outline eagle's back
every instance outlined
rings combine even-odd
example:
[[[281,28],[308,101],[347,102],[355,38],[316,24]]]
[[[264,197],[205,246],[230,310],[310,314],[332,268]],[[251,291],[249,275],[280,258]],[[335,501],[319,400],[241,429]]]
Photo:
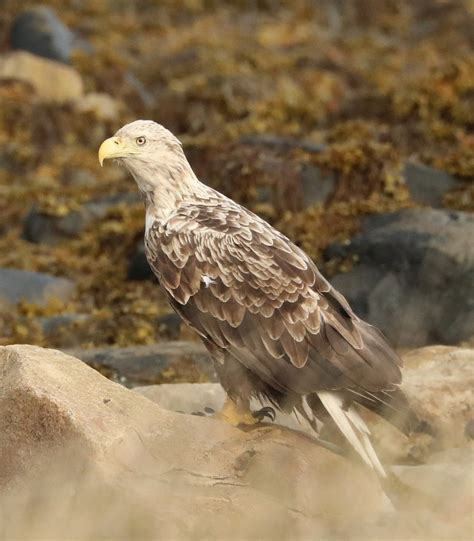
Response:
[[[209,197],[181,203],[166,221],[155,221],[147,232],[145,242],[147,258],[176,311],[192,326],[222,360],[227,353],[236,358],[254,374],[279,391],[289,391],[303,394],[321,390],[352,389],[360,394],[394,391],[401,380],[401,360],[377,329],[359,319],[353,312],[345,299],[324,279],[308,256],[288,239],[254,214],[218,193],[211,191]]]

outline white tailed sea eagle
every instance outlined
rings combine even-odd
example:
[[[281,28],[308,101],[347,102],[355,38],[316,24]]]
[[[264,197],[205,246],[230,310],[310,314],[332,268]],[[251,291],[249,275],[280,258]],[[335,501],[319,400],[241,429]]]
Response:
[[[104,141],[99,150],[99,160],[116,159],[126,167],[134,178],[144,198],[146,209],[145,249],[148,261],[174,310],[198,333],[209,351],[222,385],[229,398],[220,416],[234,424],[252,423],[270,413],[271,407],[252,414],[248,407],[252,398],[265,400],[281,410],[297,412],[316,426],[316,419],[335,424],[367,464],[383,476],[384,472],[369,440],[369,430],[353,404],[358,403],[378,413],[406,432],[406,401],[399,388],[402,362],[379,330],[358,318],[351,309],[345,298],[332,287],[305,253],[282,234],[256,215],[198,180],[187,160],[178,139],[169,131],[153,121],[138,120],[124,126],[112,137]]]

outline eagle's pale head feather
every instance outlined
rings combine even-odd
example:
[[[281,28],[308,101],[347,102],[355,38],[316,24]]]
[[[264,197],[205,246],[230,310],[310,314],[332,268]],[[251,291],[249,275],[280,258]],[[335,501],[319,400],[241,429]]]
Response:
[[[101,164],[108,159],[115,159],[125,166],[133,176],[141,191],[148,193],[166,185],[173,184],[173,188],[178,191],[187,183],[195,181],[195,176],[184,154],[180,141],[167,129],[161,125],[151,120],[138,120],[124,126],[117,131],[114,136],[104,141],[99,150],[99,160]]]

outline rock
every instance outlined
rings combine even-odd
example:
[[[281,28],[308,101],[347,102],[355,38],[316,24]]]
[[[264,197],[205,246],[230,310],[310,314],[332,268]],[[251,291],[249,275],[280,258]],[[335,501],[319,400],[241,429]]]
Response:
[[[154,279],[154,275],[150,267],[146,258],[144,243],[141,238],[137,245],[135,252],[132,256],[129,263],[127,274],[127,278],[130,280],[135,280],[139,281],[144,280]]]
[[[446,193],[456,187],[458,183],[455,178],[448,173],[413,161],[408,161],[405,165],[403,174],[410,193],[414,201],[434,207],[438,207],[442,205],[443,197]]]
[[[30,346],[0,347],[0,457],[0,517],[5,538],[70,538],[87,539],[103,535],[110,538],[237,539],[290,539],[367,537],[367,529],[387,514],[387,502],[377,481],[367,469],[333,453],[294,431],[278,427],[262,427],[249,431],[240,430],[215,420],[166,411],[146,398],[109,381],[76,359],[56,351]],[[354,499],[354,486],[364,497]]]
[[[406,395],[413,410],[421,422],[421,431],[407,438],[381,418],[367,411],[366,416],[369,420],[374,443],[381,456],[388,462],[424,461],[435,452],[453,447],[462,447],[469,444],[470,439],[466,431],[474,419],[474,350],[443,346],[431,346],[409,352],[403,357],[404,365],[402,389]]]
[[[21,49],[42,57],[65,63],[69,63],[72,50],[76,48],[81,48],[90,51],[90,47],[85,41],[78,38],[68,27],[64,25],[51,8],[43,6],[37,6],[29,9],[18,16],[13,22],[10,34],[10,46],[14,49]]]
[[[117,194],[93,200],[87,203],[77,211],[72,211],[63,216],[55,216],[41,212],[38,208],[33,207],[26,217],[23,233],[23,238],[34,243],[41,243],[53,245],[58,243],[64,240],[76,237],[82,233],[89,224],[104,217],[114,207],[121,204],[134,204],[140,202],[140,196],[135,193],[126,193],[124,194]]]
[[[303,198],[303,208],[306,208],[316,203],[323,203],[327,202],[330,196],[334,191],[336,183],[335,176],[330,173],[323,173],[321,169],[309,164],[303,164],[300,179]]]
[[[6,308],[10,305],[15,304],[23,300],[41,306],[45,306],[54,299],[58,299],[65,303],[71,298],[75,291],[75,285],[71,280],[37,272],[33,272],[7,268],[0,268],[0,307]]]
[[[139,393],[165,409],[172,411],[189,414],[200,412],[212,414],[221,410],[225,402],[226,394],[220,383],[172,383],[170,384],[165,384],[135,387],[134,391]]]
[[[74,168],[65,171],[62,179],[64,183],[70,186],[85,188],[89,188],[94,185],[97,181],[97,177],[89,170],[81,168]]]
[[[181,331],[182,320],[180,316],[174,312],[162,315],[157,318],[158,329],[160,336],[164,336],[169,340],[175,340],[179,339]]]
[[[472,510],[474,479],[474,449],[465,447],[447,450],[430,456],[427,464],[416,466],[392,466],[392,471],[405,486],[410,488],[413,492],[423,495],[429,502],[438,517],[442,517],[442,523],[456,522],[457,530],[457,535],[445,526],[436,533],[440,538],[451,539],[464,539],[463,533],[473,529]]]
[[[188,382],[205,381],[216,381],[216,376],[206,348],[199,342],[171,341],[145,346],[136,346],[125,348],[108,348],[84,350],[71,350],[67,352],[100,370],[112,371],[117,379],[131,386],[170,381],[184,381]]]
[[[86,314],[82,314],[67,313],[59,315],[53,316],[40,318],[40,322],[43,330],[45,334],[50,334],[55,332],[64,326],[68,326],[76,322],[81,322],[86,320],[90,317]]]
[[[98,119],[104,121],[113,121],[121,115],[121,104],[110,95],[103,93],[89,93],[82,97],[75,105],[77,111],[81,113],[89,113],[94,115]]]
[[[220,411],[226,399],[226,394],[220,383],[172,383],[137,387],[132,390],[145,396],[163,408],[176,412],[211,416]],[[318,437],[310,425],[297,417],[276,411],[274,424],[287,427],[307,434],[313,439]],[[253,412],[265,406],[272,406],[272,404],[253,399],[250,406]],[[330,449],[332,443],[326,442]],[[338,449],[334,444],[333,449]]]
[[[474,336],[474,219],[470,213],[428,209],[410,209],[386,215],[373,216],[365,221],[361,233],[352,238],[351,243],[329,247],[326,257],[357,257],[359,262],[346,276],[338,275],[333,280],[334,285],[352,302],[357,306],[357,314],[380,328],[396,346],[411,347],[435,343],[455,344]],[[366,296],[366,302],[361,302],[361,296]]]
[[[369,311],[368,301],[369,303],[369,296],[373,289],[374,285],[379,283],[384,275],[383,270],[367,265],[361,264],[355,266],[351,271],[336,275],[331,281],[332,285],[338,290],[342,292],[350,292],[350,302],[353,309],[357,314],[367,314]]]
[[[0,55],[0,81],[15,79],[24,82],[33,88],[38,99],[43,102],[50,102],[58,104],[63,104],[77,101],[83,94],[83,83],[79,74],[74,68],[43,58],[34,55],[25,51],[14,51]]]
[[[287,137],[282,137],[270,134],[260,134],[256,135],[247,135],[240,138],[240,143],[248,145],[265,146],[282,151],[286,151],[294,149],[300,149],[310,153],[319,153],[323,151],[327,148],[326,145],[309,141],[295,139]]]

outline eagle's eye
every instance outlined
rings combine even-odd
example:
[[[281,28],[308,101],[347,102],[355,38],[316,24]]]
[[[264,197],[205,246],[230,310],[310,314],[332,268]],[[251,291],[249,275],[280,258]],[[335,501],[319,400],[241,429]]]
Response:
[[[146,137],[142,136],[135,138],[135,140],[137,145],[141,146],[145,144],[146,142]]]

